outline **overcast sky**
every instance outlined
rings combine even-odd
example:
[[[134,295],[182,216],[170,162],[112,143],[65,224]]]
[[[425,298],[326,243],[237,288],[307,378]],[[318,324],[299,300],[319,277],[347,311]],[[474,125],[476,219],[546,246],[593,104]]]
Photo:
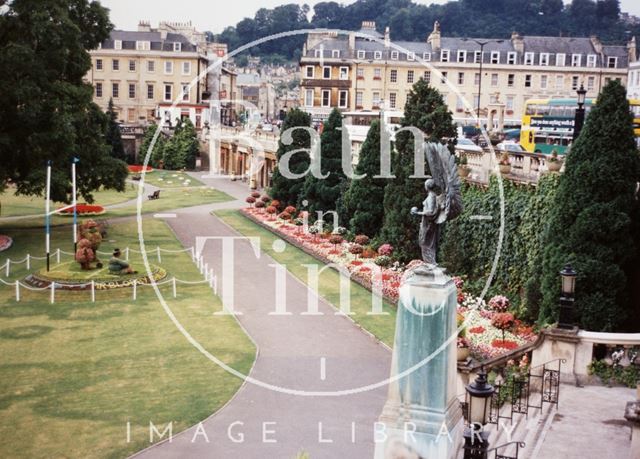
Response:
[[[237,0],[227,4],[225,0],[101,0],[101,4],[111,9],[111,19],[118,29],[135,30],[140,19],[150,20],[154,26],[161,20],[178,21],[191,21],[201,31],[210,30],[218,34],[225,26],[234,25],[245,17],[252,17],[260,7],[269,8],[288,3],[306,3],[312,6],[322,0],[297,1],[293,0]],[[622,11],[640,16],[640,0],[621,0]],[[444,3],[448,0],[413,0],[419,3],[429,4],[434,3]],[[353,3],[355,0],[338,0],[339,3]]]

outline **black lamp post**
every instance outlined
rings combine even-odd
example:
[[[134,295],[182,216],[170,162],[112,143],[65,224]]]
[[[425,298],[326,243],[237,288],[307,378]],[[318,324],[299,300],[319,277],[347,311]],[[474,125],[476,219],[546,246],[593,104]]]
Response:
[[[578,97],[578,108],[576,109],[574,125],[573,140],[574,143],[579,136],[583,127],[585,119],[585,101],[587,92],[584,88],[582,83],[580,87],[577,91]]]
[[[464,448],[464,459],[487,459],[487,453],[489,445],[488,439],[489,435],[484,429],[489,417],[492,397],[495,391],[494,387],[488,383],[486,372],[482,368],[476,379],[471,383],[466,386],[466,391],[468,420],[468,425],[465,429],[463,435],[465,443]]]
[[[560,302],[558,324],[558,328],[563,329],[573,329],[574,325],[574,319],[573,315],[574,309],[575,282],[577,274],[570,264],[566,264],[564,268],[560,272],[562,284]]]
[[[480,114],[482,83],[483,62],[484,52],[484,48],[487,44],[492,43],[503,43],[505,40],[488,40],[484,41],[473,39],[463,38],[462,41],[470,41],[474,42],[480,46],[480,61],[479,76],[477,105],[477,121],[480,126]]]

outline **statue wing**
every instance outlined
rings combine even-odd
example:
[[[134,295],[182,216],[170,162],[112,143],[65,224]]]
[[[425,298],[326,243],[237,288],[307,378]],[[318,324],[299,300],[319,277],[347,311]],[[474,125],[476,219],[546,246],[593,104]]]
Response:
[[[444,206],[436,221],[437,225],[445,222],[445,221],[454,219],[462,213],[463,207],[461,191],[461,184],[454,157],[446,146],[438,143],[428,143],[425,150],[431,173],[436,185],[444,196]]]

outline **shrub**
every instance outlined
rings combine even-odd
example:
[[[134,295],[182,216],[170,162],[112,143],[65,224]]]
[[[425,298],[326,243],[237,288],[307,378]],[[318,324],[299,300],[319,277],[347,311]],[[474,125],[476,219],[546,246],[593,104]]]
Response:
[[[258,191],[253,191],[251,194],[252,197],[256,199],[260,198],[261,195],[260,194]]]
[[[377,254],[374,250],[368,247],[366,248],[365,248],[361,256],[364,258],[375,258]]]
[[[277,209],[279,209],[281,205],[280,201],[273,199],[275,200],[272,200],[270,205],[276,208]]]
[[[354,239],[354,242],[359,245],[364,246],[368,245],[370,241],[370,238],[367,236],[362,234],[360,235],[356,235]]]
[[[355,243],[350,245],[349,251],[351,254],[356,255],[356,257],[362,253],[364,249],[363,249],[362,245]]]
[[[381,245],[378,249],[378,254],[382,256],[385,256],[390,257],[392,254],[394,249],[392,245],[387,243]]]
[[[271,205],[266,208],[266,212],[273,215],[273,214],[277,213],[277,208]]]
[[[343,241],[343,237],[337,234],[330,235],[329,242],[335,245],[341,244]]]
[[[249,204],[251,208],[256,201],[256,198],[252,196],[248,196],[245,201]]]
[[[266,207],[266,203],[260,200],[256,202],[255,205],[256,208],[264,208]]]
[[[284,211],[289,214],[292,215],[294,215],[296,212],[296,208],[293,206],[287,206]]]
[[[332,233],[333,234],[343,236],[347,233],[347,229],[344,227],[339,226],[333,230]]]
[[[289,213],[285,211],[281,213],[280,213],[278,217],[283,220],[289,220],[292,218],[290,213]]]
[[[389,267],[392,261],[390,257],[385,255],[382,255],[375,258],[374,263],[379,266],[384,268]]]
[[[507,297],[500,295],[496,295],[489,300],[488,304],[491,309],[496,312],[500,313],[505,312],[509,309],[510,303],[509,299]]]
[[[259,199],[263,202],[266,203],[272,200],[271,199],[269,196],[265,195],[264,195]]]

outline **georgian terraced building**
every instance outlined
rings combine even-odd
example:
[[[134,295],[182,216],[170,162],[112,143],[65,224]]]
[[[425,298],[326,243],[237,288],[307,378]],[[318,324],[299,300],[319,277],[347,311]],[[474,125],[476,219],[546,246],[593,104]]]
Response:
[[[616,79],[626,84],[628,67],[638,58],[634,38],[625,46],[604,45],[597,37],[586,38],[522,36],[514,32],[510,39],[483,40],[442,37],[438,22],[424,42],[392,42],[389,28],[382,34],[376,31],[374,22],[364,22],[360,30],[347,36],[321,30],[308,35],[300,63],[302,77],[300,103],[318,121],[327,117],[332,108],[336,107],[346,112],[377,113],[382,106],[387,111],[402,110],[413,84],[422,77],[442,93],[456,120],[462,124],[475,124],[473,117],[479,103],[481,123],[486,124],[488,112],[498,106],[509,123],[520,124],[525,101],[533,98],[576,97],[576,91],[582,83],[588,92],[587,97],[596,97],[603,86],[611,79]],[[482,51],[479,42],[487,42]],[[481,61],[483,66],[481,82],[480,71]],[[459,96],[450,85],[460,91]],[[478,97],[480,82],[482,88]]]

